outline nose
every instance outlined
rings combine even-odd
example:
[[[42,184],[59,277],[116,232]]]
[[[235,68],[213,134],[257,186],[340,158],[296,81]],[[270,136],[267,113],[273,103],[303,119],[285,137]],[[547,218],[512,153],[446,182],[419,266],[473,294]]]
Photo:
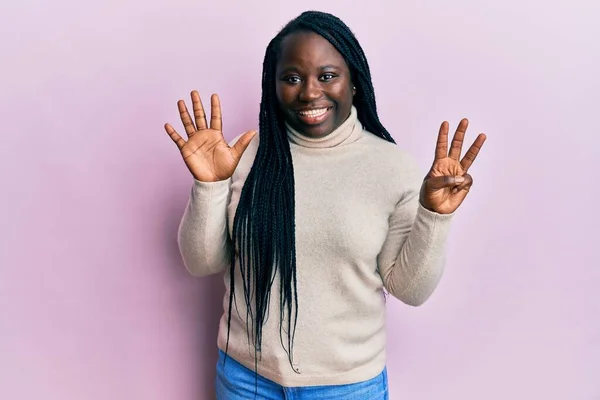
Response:
[[[303,82],[302,89],[299,94],[299,100],[305,102],[311,102],[317,100],[322,97],[322,92],[319,81],[314,79],[308,79]]]

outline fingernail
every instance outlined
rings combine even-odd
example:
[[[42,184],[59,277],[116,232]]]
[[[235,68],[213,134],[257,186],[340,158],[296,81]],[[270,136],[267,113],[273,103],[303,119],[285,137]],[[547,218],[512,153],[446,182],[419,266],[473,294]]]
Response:
[[[455,182],[456,184],[460,184],[464,183],[465,179],[464,176],[456,176],[455,178]]]

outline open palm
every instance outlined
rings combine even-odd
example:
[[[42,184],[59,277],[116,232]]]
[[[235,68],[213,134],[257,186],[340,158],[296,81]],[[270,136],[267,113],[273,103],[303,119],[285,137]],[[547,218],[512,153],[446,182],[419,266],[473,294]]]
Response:
[[[481,133],[470,147],[464,157],[460,160],[464,137],[468,124],[468,119],[462,119],[457,128],[451,144],[450,150],[448,152],[448,122],[444,121],[441,126],[439,131],[435,154],[434,162],[423,183],[421,191],[421,205],[430,210],[442,214],[451,214],[460,206],[467,195],[473,183],[472,176],[467,172],[475,160],[486,138],[485,134]]]
[[[214,182],[228,179],[232,176],[244,152],[257,131],[249,131],[243,134],[231,148],[224,138],[222,131],[222,117],[219,97],[214,93],[211,97],[211,120],[210,127],[208,127],[205,113],[198,91],[191,91],[194,116],[193,122],[183,99],[178,101],[178,107],[180,115],[188,140],[183,139],[169,123],[165,124],[165,130],[178,147],[185,163],[196,180],[204,182]]]

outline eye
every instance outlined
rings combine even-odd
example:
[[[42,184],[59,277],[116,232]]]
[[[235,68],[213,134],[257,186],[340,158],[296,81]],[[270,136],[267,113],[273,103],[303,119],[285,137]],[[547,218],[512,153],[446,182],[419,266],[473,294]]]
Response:
[[[331,73],[327,73],[322,75],[321,79],[325,81],[328,81],[335,78],[335,75]]]
[[[292,84],[298,83],[300,82],[300,78],[297,76],[287,76],[289,77],[284,77],[283,80],[284,82]]]

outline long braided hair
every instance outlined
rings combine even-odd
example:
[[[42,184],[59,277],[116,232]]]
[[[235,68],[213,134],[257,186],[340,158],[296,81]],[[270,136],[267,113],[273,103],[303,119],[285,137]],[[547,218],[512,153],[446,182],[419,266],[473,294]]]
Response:
[[[241,193],[233,224],[232,240],[237,253],[230,266],[230,290],[227,341],[228,348],[232,307],[235,296],[235,267],[238,260],[242,279],[244,298],[247,308],[246,322],[249,339],[254,342],[255,366],[261,349],[263,325],[267,317],[272,286],[278,271],[280,287],[280,338],[293,369],[293,342],[298,314],[298,303],[295,234],[295,193],[293,164],[284,119],[278,107],[275,72],[280,53],[282,40],[289,34],[300,31],[309,31],[319,34],[330,42],[344,58],[350,70],[351,78],[356,90],[353,103],[357,110],[357,115],[366,130],[390,142],[396,143],[379,120],[369,66],[365,55],[357,39],[347,25],[334,15],[316,11],[306,11],[288,23],[271,41],[267,47],[263,63],[262,90],[259,118],[260,140],[256,156]],[[287,331],[287,345],[283,342],[282,331]]]

